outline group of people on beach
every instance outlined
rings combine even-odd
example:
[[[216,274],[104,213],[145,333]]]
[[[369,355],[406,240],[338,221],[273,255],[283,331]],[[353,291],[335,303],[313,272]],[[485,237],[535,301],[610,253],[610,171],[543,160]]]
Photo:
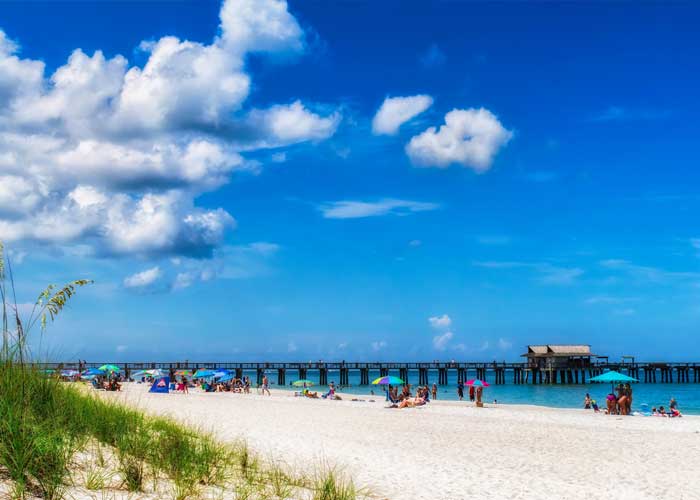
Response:
[[[629,383],[620,384],[606,396],[606,403],[605,414],[612,415],[632,415],[633,390]],[[678,404],[675,398],[671,398],[668,411],[662,405],[658,409],[655,407],[649,412],[642,412],[640,413],[653,416],[670,417],[680,417],[681,414],[678,408]],[[584,400],[584,409],[591,409],[598,413],[600,409],[596,401],[590,397],[590,394],[586,393]]]
[[[414,397],[412,393],[410,384],[404,384],[400,394],[397,386],[388,385],[386,390],[387,392],[387,401],[391,402],[391,408],[406,408],[422,406],[430,402],[430,397],[431,391],[429,386],[418,386]],[[437,395],[437,389],[435,385],[433,394]]]

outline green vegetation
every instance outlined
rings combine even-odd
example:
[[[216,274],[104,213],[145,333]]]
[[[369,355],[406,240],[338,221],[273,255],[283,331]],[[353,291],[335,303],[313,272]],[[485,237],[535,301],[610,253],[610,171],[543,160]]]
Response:
[[[104,492],[117,481],[116,487],[131,492],[142,492],[148,485],[163,498],[162,491],[175,500],[193,499],[229,491],[237,499],[273,499],[352,500],[366,496],[332,470],[314,477],[293,473],[274,463],[264,464],[242,443],[227,445],[219,443],[210,435],[186,427],[167,418],[150,416],[81,389],[79,384],[66,384],[37,370],[28,362],[27,335],[36,321],[40,321],[43,329],[47,319],[54,320],[79,287],[88,284],[87,280],[76,281],[60,288],[50,286],[40,294],[25,329],[17,310],[10,265],[3,257],[0,243],[0,299],[2,310],[3,345],[0,354],[0,471],[12,481],[12,499],[24,499],[32,495],[51,500],[65,498],[69,485],[74,484],[78,453],[87,454],[89,464],[83,474],[81,485],[89,490]]]

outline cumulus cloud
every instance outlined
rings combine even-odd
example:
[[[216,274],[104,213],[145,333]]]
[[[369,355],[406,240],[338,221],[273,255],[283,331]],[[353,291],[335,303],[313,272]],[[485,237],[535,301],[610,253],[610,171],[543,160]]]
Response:
[[[438,129],[434,127],[430,127],[420,134],[413,137],[405,148],[407,155],[416,166],[445,168],[453,164],[459,164],[479,172],[489,170],[496,154],[512,137],[512,132],[504,128],[496,116],[485,108],[472,109],[455,109],[445,114],[445,124]]]
[[[393,135],[397,133],[401,125],[428,109],[433,104],[433,98],[428,95],[414,95],[416,96],[386,98],[373,118],[372,127],[374,135]]]
[[[124,279],[124,286],[127,288],[144,288],[152,285],[161,278],[162,274],[161,269],[157,266],[152,268],[136,273]]]
[[[436,329],[448,328],[451,326],[452,322],[451,318],[446,314],[441,315],[443,316],[437,316],[429,317],[428,320],[431,326]]]
[[[253,80],[245,65],[249,53],[283,54],[300,53],[305,49],[304,33],[282,0],[226,0],[221,8],[219,33],[208,44],[167,36],[139,45],[147,60],[142,66],[131,65],[123,55],[108,57],[98,49],[91,55],[78,48],[49,76],[42,61],[20,57],[19,46],[0,29],[0,239],[11,241],[35,241],[51,245],[86,244],[97,254],[128,255],[180,254],[195,257],[209,257],[235,223],[233,217],[222,209],[197,207],[197,197],[225,185],[237,170],[257,171],[259,164],[244,157],[249,151],[325,139],[334,134],[341,119],[339,112],[320,105],[321,113],[298,100],[261,109],[246,106]]]
[[[449,343],[453,338],[453,334],[450,330],[443,333],[434,337],[433,338],[433,347],[437,350],[444,351],[447,347]]]
[[[337,219],[363,218],[368,217],[390,215],[407,215],[419,212],[435,210],[439,208],[439,204],[397,199],[382,199],[375,202],[346,200],[327,203],[318,207],[322,213],[324,218]]]

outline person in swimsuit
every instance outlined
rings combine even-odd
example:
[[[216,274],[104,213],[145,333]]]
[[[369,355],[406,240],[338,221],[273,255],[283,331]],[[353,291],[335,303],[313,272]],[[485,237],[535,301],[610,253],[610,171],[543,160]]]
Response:
[[[591,407],[591,399],[589,394],[587,392],[584,399],[584,409],[590,409]]]
[[[464,388],[462,383],[459,383],[457,389],[457,393],[460,401],[462,401],[464,397]]]
[[[437,399],[437,385],[434,383],[433,382],[432,389],[432,399],[435,400]]]
[[[268,379],[266,375],[264,375],[262,381],[262,393],[264,396],[266,391],[268,395],[271,396],[271,394],[269,388],[269,383]]]

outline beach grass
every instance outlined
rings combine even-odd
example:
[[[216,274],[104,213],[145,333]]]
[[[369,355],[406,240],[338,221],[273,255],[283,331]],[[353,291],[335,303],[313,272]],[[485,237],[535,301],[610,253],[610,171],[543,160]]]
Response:
[[[103,490],[112,477],[121,477],[121,488],[130,492],[142,492],[147,485],[165,481],[169,484],[169,495],[176,500],[197,499],[204,488],[234,491],[235,498],[264,499],[310,498],[314,500],[350,500],[366,496],[334,469],[320,469],[316,472],[298,472],[273,461],[263,461],[245,443],[223,444],[210,435],[188,427],[166,417],[152,416],[78,388],[77,384],[67,384],[39,372],[27,365],[6,359],[0,362],[0,466],[14,483],[13,497],[19,499],[32,495],[51,500],[62,499],[69,482],[73,458],[79,451],[90,455],[90,464],[83,476],[86,489],[94,491]],[[105,448],[112,460],[105,458]]]

